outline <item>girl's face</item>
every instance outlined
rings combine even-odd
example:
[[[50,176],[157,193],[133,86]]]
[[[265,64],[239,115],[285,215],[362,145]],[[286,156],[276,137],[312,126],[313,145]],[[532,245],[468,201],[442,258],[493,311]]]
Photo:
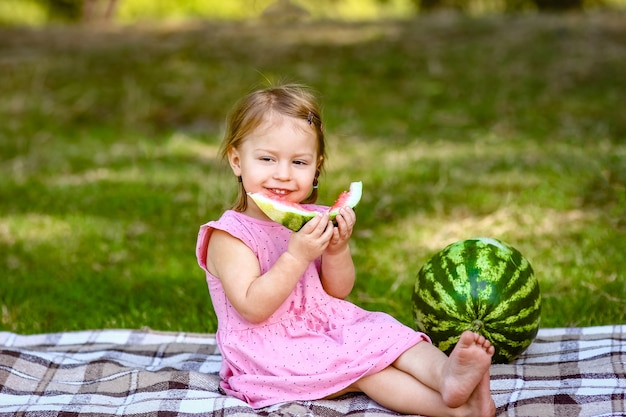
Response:
[[[270,193],[280,196],[290,202],[299,203],[305,199],[311,192],[316,171],[319,164],[317,141],[315,130],[307,121],[286,116],[271,112],[260,125],[246,137],[238,148],[231,149],[228,153],[229,162],[235,175],[241,177],[246,191],[251,193],[260,192]],[[245,212],[252,217],[263,219],[268,219],[250,198],[248,198],[248,207]]]

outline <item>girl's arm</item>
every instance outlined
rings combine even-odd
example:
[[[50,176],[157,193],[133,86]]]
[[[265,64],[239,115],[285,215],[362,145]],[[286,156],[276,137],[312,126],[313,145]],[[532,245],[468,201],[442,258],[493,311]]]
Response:
[[[292,234],[288,245],[288,249],[265,274],[261,274],[258,260],[252,251],[242,241],[223,231],[213,230],[207,249],[207,266],[209,271],[220,279],[227,298],[242,317],[251,322],[258,323],[270,317],[287,298],[311,262],[322,254],[333,234],[333,228],[329,226],[328,215],[324,214],[316,217],[310,221],[298,232]]]
[[[327,293],[332,296],[343,299],[349,295],[353,288],[356,276],[355,269],[349,245],[349,241],[356,220],[356,216],[353,210],[349,208],[342,208],[336,219],[338,226],[333,228],[333,236],[325,252],[322,255],[321,270],[321,279],[322,285]]]

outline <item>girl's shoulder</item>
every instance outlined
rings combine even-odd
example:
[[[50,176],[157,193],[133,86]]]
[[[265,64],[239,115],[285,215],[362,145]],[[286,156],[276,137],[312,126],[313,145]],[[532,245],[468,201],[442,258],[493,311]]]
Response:
[[[245,214],[234,210],[226,210],[218,220],[207,223],[215,227],[233,227],[246,229],[264,227],[274,227],[278,225],[274,222],[269,220],[262,220],[256,219]]]
[[[225,232],[229,235],[245,243],[250,241],[251,236],[245,224],[245,218],[246,216],[233,210],[228,210],[223,213],[219,219],[210,221],[200,226],[196,246],[196,255],[200,266],[206,269],[207,255],[208,246],[214,231],[219,230]]]
[[[238,236],[242,231],[248,230],[248,222],[252,219],[242,213],[232,210],[228,210],[223,213],[219,219],[211,221],[201,226],[201,231],[204,230],[210,234],[215,229],[224,231],[232,235]]]
[[[220,218],[214,221],[208,223],[219,224],[220,224],[232,222],[240,223],[245,220],[246,216],[242,213],[238,212],[234,210],[226,210],[220,217]]]
[[[251,217],[243,213],[232,210],[226,210],[218,220],[211,221],[205,224],[200,227],[200,235],[204,236],[204,240],[208,241],[213,230],[221,230],[250,245],[257,240],[260,236],[281,234],[283,229],[290,232],[281,225],[270,220],[262,220]]]

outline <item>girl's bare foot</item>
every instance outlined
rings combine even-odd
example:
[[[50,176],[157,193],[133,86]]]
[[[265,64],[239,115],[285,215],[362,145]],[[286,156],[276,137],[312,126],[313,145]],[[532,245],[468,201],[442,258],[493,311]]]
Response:
[[[446,363],[443,376],[443,385],[441,390],[441,394],[446,405],[452,408],[458,407],[466,403],[480,384],[484,385],[485,377],[487,380],[487,392],[492,403],[489,391],[489,381],[488,376],[492,357],[495,352],[495,348],[482,335],[469,331],[465,331],[461,336],[454,349],[451,353]]]

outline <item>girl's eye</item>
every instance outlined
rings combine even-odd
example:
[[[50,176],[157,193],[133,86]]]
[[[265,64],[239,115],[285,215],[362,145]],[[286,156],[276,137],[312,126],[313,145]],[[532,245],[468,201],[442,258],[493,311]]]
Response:
[[[307,165],[307,162],[302,160],[297,160],[293,162],[295,163],[293,164],[298,165]]]
[[[262,161],[267,162],[271,162],[272,160],[272,158],[270,157],[260,157],[259,159]]]

